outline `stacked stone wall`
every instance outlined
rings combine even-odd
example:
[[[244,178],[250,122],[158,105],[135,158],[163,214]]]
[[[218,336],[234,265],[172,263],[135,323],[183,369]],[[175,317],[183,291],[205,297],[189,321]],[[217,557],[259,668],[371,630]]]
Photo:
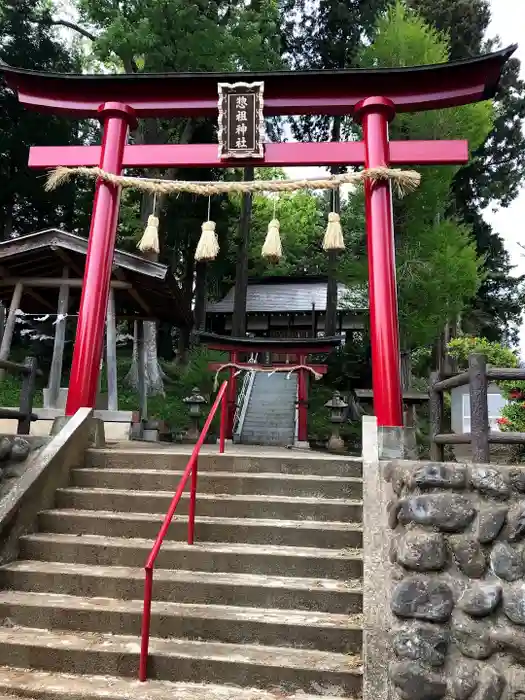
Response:
[[[388,505],[388,519],[392,535],[390,552],[391,574],[388,586],[393,623],[390,633],[391,662],[389,666],[389,677],[399,697],[405,700],[439,700],[444,697],[459,700],[525,700],[525,467],[393,462],[383,472],[395,495]]]

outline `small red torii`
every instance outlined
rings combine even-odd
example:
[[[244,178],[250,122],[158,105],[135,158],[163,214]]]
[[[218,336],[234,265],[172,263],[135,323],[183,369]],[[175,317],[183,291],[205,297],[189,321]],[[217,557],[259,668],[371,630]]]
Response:
[[[98,166],[111,173],[120,174],[126,167],[196,167],[219,168],[239,166],[239,162],[219,160],[217,145],[127,145],[128,134],[140,118],[217,117],[218,86],[219,82],[264,81],[265,116],[306,115],[352,116],[363,125],[363,142],[338,143],[267,143],[264,158],[242,163],[260,167],[327,166],[366,166],[461,164],[468,162],[468,144],[464,141],[388,141],[388,124],[398,112],[413,112],[464,105],[494,97],[504,65],[518,47],[514,46],[477,58],[429,66],[390,69],[226,74],[204,74],[65,75],[25,70],[1,64],[0,71],[26,107],[73,118],[99,118],[103,125],[102,146],[31,147],[28,166],[41,169],[62,166]],[[369,266],[369,295],[374,405],[379,427],[401,427],[403,423],[399,355],[399,338],[391,188],[388,181],[365,182],[366,223]],[[120,188],[101,180],[97,182],[66,410],[71,416],[81,407],[95,406],[112,264],[119,213]]]

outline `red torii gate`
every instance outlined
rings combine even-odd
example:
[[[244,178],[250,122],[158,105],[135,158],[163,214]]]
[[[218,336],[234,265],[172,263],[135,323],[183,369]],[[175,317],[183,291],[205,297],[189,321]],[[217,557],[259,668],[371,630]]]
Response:
[[[125,167],[239,167],[239,162],[219,160],[217,144],[127,146],[128,131],[137,127],[137,118],[217,117],[218,82],[265,81],[265,115],[351,115],[363,125],[364,142],[328,143],[267,143],[264,160],[242,163],[272,167],[319,165],[363,166],[462,164],[468,161],[468,144],[464,141],[388,141],[388,124],[398,112],[414,112],[462,105],[494,97],[503,68],[517,46],[477,58],[430,66],[391,69],[223,74],[68,75],[37,72],[0,65],[8,85],[17,92],[20,102],[31,108],[74,118],[99,118],[103,125],[102,146],[34,147],[30,150],[29,167],[48,168],[59,166],[96,166],[118,175]],[[389,181],[365,184],[374,405],[379,427],[402,427],[402,417],[398,320],[391,190]],[[95,405],[109,287],[119,210],[120,189],[102,180],[97,181],[66,412],[70,416],[81,407]]]

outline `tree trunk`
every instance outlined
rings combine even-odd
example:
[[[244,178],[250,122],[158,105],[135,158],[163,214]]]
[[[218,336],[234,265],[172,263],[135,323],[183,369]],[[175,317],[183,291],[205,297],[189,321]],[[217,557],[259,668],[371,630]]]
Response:
[[[187,365],[189,361],[189,354],[191,334],[191,329],[187,327],[179,328],[179,337],[177,359],[177,364],[181,366]]]
[[[242,196],[242,205],[241,216],[239,225],[238,240],[239,251],[237,259],[234,304],[232,320],[232,337],[244,337],[246,333],[246,314],[248,279],[248,268],[249,236],[252,212],[252,193],[244,193]],[[248,167],[244,169],[244,181],[254,180],[254,167]]]
[[[409,391],[411,386],[412,368],[412,360],[410,351],[401,351],[401,364],[401,377],[402,391],[404,392]]]
[[[189,310],[191,310],[191,304],[193,296],[194,266],[194,256],[189,254],[186,258],[185,263],[185,268],[181,291],[182,297]],[[189,358],[189,354],[191,335],[191,328],[179,328],[179,334],[178,351],[176,360],[178,365],[187,365]]]
[[[143,321],[144,333],[144,343],[146,359],[146,365],[145,384],[147,395],[151,396],[158,395],[164,396],[165,394],[163,379],[167,378],[158,361],[157,348],[157,330],[155,322],[147,321]],[[136,391],[139,389],[138,334],[137,322],[134,322],[134,336],[131,366],[124,380],[127,385]]]
[[[337,251],[328,251],[328,269],[327,296],[325,320],[325,336],[335,336],[337,331],[337,309],[338,297],[337,274]],[[335,116],[332,131],[332,141],[339,141],[341,130],[341,118]],[[332,211],[340,215],[340,190],[337,189],[333,191]],[[336,174],[340,171],[336,165],[331,168],[331,174]]]
[[[161,367],[158,359],[157,344],[157,322],[148,321],[144,323],[144,342],[146,361],[147,395],[153,396],[158,395],[165,396],[164,384],[163,381],[166,376]]]
[[[196,263],[195,278],[195,297],[194,320],[196,331],[205,330],[206,322],[207,290],[207,263],[203,261]]]

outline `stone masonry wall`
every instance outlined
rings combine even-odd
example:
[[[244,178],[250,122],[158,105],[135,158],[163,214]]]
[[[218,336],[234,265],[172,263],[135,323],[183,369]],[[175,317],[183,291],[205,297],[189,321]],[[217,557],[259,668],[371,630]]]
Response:
[[[388,465],[384,473],[395,495],[388,507],[389,525],[393,532],[390,560],[392,565],[388,601],[394,620],[390,635],[392,662],[389,667],[389,679],[402,700],[439,700],[444,697],[459,700],[525,700],[525,467],[409,462],[399,461]]]

